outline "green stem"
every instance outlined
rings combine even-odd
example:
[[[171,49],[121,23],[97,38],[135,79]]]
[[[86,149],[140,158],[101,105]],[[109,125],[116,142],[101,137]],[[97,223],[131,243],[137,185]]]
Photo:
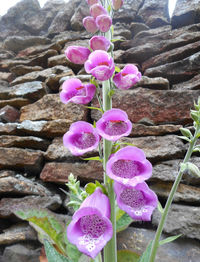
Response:
[[[149,259],[149,262],[154,262],[159,244],[160,237],[162,233],[163,229],[168,213],[170,207],[179,184],[182,178],[184,171],[180,170],[182,169],[180,168],[179,172],[173,185],[171,190],[167,201],[159,224],[157,230],[155,237],[152,244],[152,247]],[[195,132],[194,136],[191,142],[184,159],[183,162],[184,163],[188,162],[192,154],[193,150],[194,147],[198,138],[197,133],[198,135],[199,129],[199,127],[198,127]]]
[[[93,261],[96,262],[102,262],[102,260],[101,251],[94,260],[91,260],[91,262]]]

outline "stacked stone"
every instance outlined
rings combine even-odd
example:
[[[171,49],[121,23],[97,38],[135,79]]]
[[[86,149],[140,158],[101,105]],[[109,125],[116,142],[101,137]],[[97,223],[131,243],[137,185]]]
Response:
[[[30,226],[16,218],[13,213],[14,208],[29,206],[45,207],[61,216],[69,212],[66,206],[67,198],[58,187],[66,189],[65,185],[68,176],[71,172],[84,183],[95,179],[102,180],[102,166],[95,161],[85,161],[72,155],[62,144],[62,136],[73,122],[81,120],[93,122],[98,120],[100,116],[97,111],[75,104],[65,105],[60,102],[59,92],[62,81],[71,76],[76,77],[86,83],[89,79],[81,65],[74,65],[66,59],[64,52],[67,46],[74,45],[88,46],[90,37],[82,27],[82,20],[89,12],[86,1],[74,0],[69,3],[59,0],[48,1],[42,9],[37,0],[23,0],[0,18],[0,183],[0,261],[17,261],[37,262],[40,250],[36,234]],[[142,80],[132,89],[124,91],[116,91],[113,97],[113,107],[126,111],[133,124],[132,134],[123,141],[132,143],[143,150],[154,166],[153,175],[148,185],[157,193],[163,205],[177,174],[179,164],[183,158],[188,145],[177,137],[180,126],[191,126],[192,122],[189,113],[194,101],[200,96],[200,0],[183,1],[178,0],[175,12],[170,20],[168,13],[168,0],[131,0],[125,2],[122,9],[114,16],[115,31],[113,37],[124,41],[116,41],[114,54],[117,66],[121,68],[127,63],[136,63],[143,75]],[[174,200],[164,231],[168,235],[182,234],[183,238],[167,246],[159,252],[157,261],[166,262],[170,261],[195,262],[199,260],[200,222],[200,181],[194,177],[184,176]],[[140,224],[143,229],[132,228],[119,234],[119,248],[124,248],[123,243],[130,249],[141,254],[147,243],[152,237],[159,220],[159,213],[155,212],[151,224]],[[199,156],[195,155],[191,160],[200,168]],[[93,151],[83,157],[98,155],[98,151]],[[95,99],[91,106],[99,106]],[[139,224],[132,224],[135,228]]]

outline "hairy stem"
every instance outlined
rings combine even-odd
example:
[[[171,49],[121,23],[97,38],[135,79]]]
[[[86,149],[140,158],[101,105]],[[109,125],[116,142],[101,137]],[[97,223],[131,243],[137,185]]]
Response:
[[[160,237],[162,233],[165,222],[172,202],[175,194],[177,190],[179,184],[181,180],[182,176],[184,172],[180,168],[179,172],[173,185],[167,200],[160,222],[157,229],[155,237],[153,241],[152,247],[149,259],[149,262],[154,262],[159,244]],[[183,162],[184,163],[188,162],[192,154],[193,150],[194,147],[198,138],[197,134],[198,134],[200,127],[199,129],[199,125],[195,132],[194,136],[191,142],[184,159]]]

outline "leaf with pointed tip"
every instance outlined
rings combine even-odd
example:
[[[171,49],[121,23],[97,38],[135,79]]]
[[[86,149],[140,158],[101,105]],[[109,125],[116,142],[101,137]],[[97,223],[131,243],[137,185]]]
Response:
[[[83,160],[87,160],[87,161],[91,160],[98,161],[102,162],[102,159],[98,156],[95,157],[83,158]]]
[[[128,250],[121,250],[117,251],[117,262],[138,262],[140,257],[138,254],[132,251]]]
[[[72,262],[62,255],[58,252],[57,251],[51,244],[48,240],[44,240],[44,244],[46,256],[48,260],[48,262]]]
[[[128,214],[124,212],[123,216],[122,214],[121,216],[116,222],[116,227],[117,233],[122,231],[126,229],[133,221],[133,220]]]
[[[157,207],[158,211],[162,214],[164,213],[164,210],[160,202],[158,200],[158,206]]]
[[[169,243],[175,240],[181,236],[183,234],[179,234],[179,235],[169,237],[160,241],[159,240],[159,244],[160,246],[165,244],[168,243]]]
[[[149,262],[150,252],[151,252],[152,244],[154,242],[151,241],[148,245],[145,251],[140,258],[138,262]]]

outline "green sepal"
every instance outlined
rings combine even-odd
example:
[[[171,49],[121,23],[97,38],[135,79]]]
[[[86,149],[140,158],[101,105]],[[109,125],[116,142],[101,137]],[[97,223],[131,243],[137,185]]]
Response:
[[[180,130],[183,136],[187,137],[191,139],[193,136],[189,129],[185,128],[180,128]]]
[[[66,257],[60,254],[53,246],[48,240],[44,240],[44,244],[46,256],[48,260],[48,262],[73,262],[71,261]]]
[[[165,244],[168,243],[169,243],[175,240],[181,236],[183,234],[179,234],[179,235],[169,237],[160,241],[159,240],[159,244],[160,246]]]
[[[199,112],[195,111],[196,110],[191,110],[190,113],[192,119],[196,122],[200,121],[199,120]]]
[[[108,96],[111,98],[115,93],[115,90],[113,89],[112,89],[108,92]]]
[[[119,73],[121,70],[119,67],[115,66],[115,72]]]
[[[101,188],[102,192],[106,195],[107,195],[107,191],[105,187],[103,186],[105,185],[103,185],[96,180],[95,179],[95,183],[91,183],[93,182],[87,184],[85,187],[85,191],[90,195],[95,192],[96,188],[99,187]]]

